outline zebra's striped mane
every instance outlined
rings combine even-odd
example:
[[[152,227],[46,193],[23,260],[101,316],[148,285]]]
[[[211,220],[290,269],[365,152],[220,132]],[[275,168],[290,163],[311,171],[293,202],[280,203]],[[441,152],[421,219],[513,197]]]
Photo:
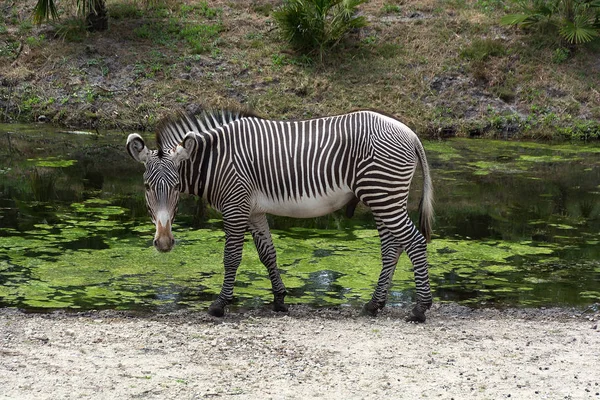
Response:
[[[158,156],[162,157],[165,152],[175,149],[177,145],[181,143],[186,134],[191,131],[200,133],[215,129],[232,122],[245,117],[260,117],[250,110],[236,107],[214,108],[200,106],[194,111],[180,110],[162,119],[158,126],[156,133],[156,140],[158,152]]]

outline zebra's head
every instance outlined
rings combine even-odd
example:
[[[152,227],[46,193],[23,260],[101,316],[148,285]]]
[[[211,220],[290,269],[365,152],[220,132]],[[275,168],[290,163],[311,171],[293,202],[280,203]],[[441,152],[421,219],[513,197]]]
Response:
[[[156,231],[153,243],[158,251],[167,252],[173,248],[175,241],[171,231],[171,227],[177,211],[181,185],[179,169],[180,163],[188,159],[196,144],[193,133],[188,133],[180,145],[169,151],[165,151],[159,146],[159,150],[149,150],[140,135],[134,133],[128,136],[126,147],[131,157],[145,165],[144,180],[146,204],[152,220],[156,227]]]

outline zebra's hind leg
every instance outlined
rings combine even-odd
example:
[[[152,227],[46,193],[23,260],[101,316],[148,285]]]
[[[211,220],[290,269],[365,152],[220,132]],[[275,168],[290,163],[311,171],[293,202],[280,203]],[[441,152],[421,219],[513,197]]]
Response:
[[[376,316],[379,310],[383,309],[386,303],[387,295],[399,257],[402,251],[400,243],[378,218],[375,217],[381,242],[382,268],[376,289],[370,301],[366,303],[363,309],[364,313],[369,315]]]
[[[260,259],[267,269],[271,283],[274,297],[273,308],[274,311],[283,312],[289,311],[285,303],[286,290],[277,267],[276,254],[265,214],[259,214],[251,217],[249,224],[249,229],[252,234],[257,251]]]
[[[425,313],[432,305],[432,298],[429,281],[426,245],[426,241],[424,237],[417,229],[410,219],[405,210],[396,219],[389,216],[380,216],[381,220],[390,234],[394,237],[395,241],[388,239],[392,242],[398,241],[409,257],[413,266],[416,290],[416,304],[407,320],[410,322],[425,322],[426,318]],[[383,269],[390,268],[390,280],[395,263],[391,266],[390,260],[386,266],[386,261],[389,257],[383,256],[384,262]],[[382,239],[382,255],[386,250],[386,245],[388,242],[384,240],[381,231],[378,225]],[[383,293],[381,277],[377,289],[374,295],[374,299],[378,292]],[[381,298],[380,294],[377,300]],[[382,276],[384,272],[382,269]]]
[[[406,318],[407,322],[426,322],[425,312],[432,307],[432,297],[428,274],[428,270],[426,246],[426,240],[417,229],[413,225],[415,238],[406,249],[407,254],[409,257],[413,266],[416,291],[416,304],[412,311],[412,314]]]

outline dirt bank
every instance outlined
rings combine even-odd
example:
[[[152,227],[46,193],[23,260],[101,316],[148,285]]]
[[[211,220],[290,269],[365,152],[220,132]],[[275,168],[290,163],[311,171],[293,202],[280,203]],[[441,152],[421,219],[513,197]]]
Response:
[[[135,398],[186,399],[209,398],[262,399],[301,399],[314,398],[337,399],[431,398],[460,399],[540,398],[551,399],[600,399],[600,346],[599,313],[562,310],[472,310],[452,305],[434,306],[427,324],[417,325],[402,322],[406,309],[385,310],[378,318],[361,317],[356,309],[317,310],[296,306],[286,316],[262,310],[233,312],[218,321],[202,313],[181,313],[145,316],[113,312],[95,312],[79,314],[27,314],[7,309],[0,311],[0,398],[17,399],[122,399]]]
[[[0,122],[46,122],[79,130],[122,130],[126,132],[152,130],[163,115],[190,104],[207,103],[219,106],[232,103],[251,107],[264,117],[290,119],[337,114],[360,108],[377,108],[395,115],[421,135],[433,137],[474,136],[589,140],[600,137],[600,68],[597,45],[567,49],[556,35],[514,29],[498,24],[509,4],[490,6],[491,2],[450,2],[407,0],[392,8],[389,1],[379,0],[360,5],[359,12],[368,19],[368,26],[354,32],[323,60],[293,52],[282,38],[271,13],[282,2],[273,0],[201,1],[179,0],[150,3],[132,1],[108,0],[109,30],[102,32],[86,33],[69,2],[59,2],[61,19],[52,24],[32,25],[31,16],[36,0],[7,0],[0,3]]]

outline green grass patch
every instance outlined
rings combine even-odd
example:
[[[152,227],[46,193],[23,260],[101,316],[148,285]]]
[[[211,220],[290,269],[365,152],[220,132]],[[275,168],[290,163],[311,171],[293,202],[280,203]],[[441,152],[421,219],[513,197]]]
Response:
[[[135,3],[126,2],[110,3],[108,9],[109,14],[111,19],[119,20],[124,19],[132,19],[141,17],[143,14],[142,12]]]
[[[179,41],[184,41],[188,46],[192,53],[200,54],[210,52],[217,49],[219,35],[223,29],[221,22],[213,23],[203,23],[181,22],[175,19],[171,18],[166,23],[160,22],[150,22],[139,27],[134,30],[134,34],[139,38],[149,40],[156,44],[173,48],[177,45]]]
[[[475,39],[470,45],[461,52],[461,56],[467,59],[475,61],[483,61],[487,60],[492,57],[498,57],[502,56],[506,54],[506,50],[504,45],[500,41],[492,39]]]
[[[381,13],[384,14],[400,14],[402,11],[401,5],[389,3],[385,2],[381,8]]]

